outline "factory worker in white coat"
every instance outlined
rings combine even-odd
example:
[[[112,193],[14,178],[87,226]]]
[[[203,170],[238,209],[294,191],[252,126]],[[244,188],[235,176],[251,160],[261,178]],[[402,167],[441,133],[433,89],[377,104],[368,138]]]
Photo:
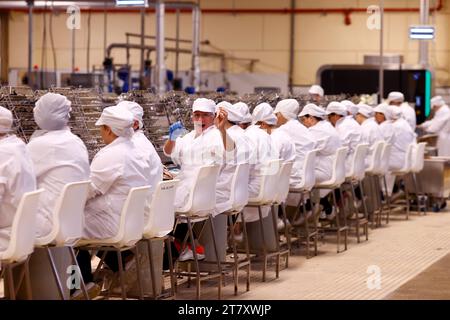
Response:
[[[342,142],[336,129],[327,121],[325,121],[326,113],[324,109],[314,104],[307,104],[299,115],[303,123],[308,129],[313,138],[316,142],[315,148],[318,149],[316,157],[315,176],[316,174],[316,184],[330,179],[332,174],[332,168],[334,159],[337,149],[342,146]]]
[[[379,126],[376,122],[373,116],[374,112],[373,108],[365,104],[358,104],[358,111],[356,115],[356,121],[360,124],[361,132],[361,143],[365,143],[369,145],[368,155],[366,158],[366,167],[370,164],[372,153],[373,155],[373,147],[377,141],[383,141],[383,136],[380,130]]]
[[[147,184],[151,186],[150,196],[152,195],[157,185],[163,178],[163,166],[160,158],[153,145],[145,135],[142,129],[143,127],[143,109],[140,105],[135,102],[127,101],[122,101],[116,106],[120,107],[124,107],[132,113],[134,118],[134,123],[133,125],[134,133],[132,137],[132,140],[136,147],[139,152],[142,152],[147,162],[150,169],[149,178],[150,178]],[[146,218],[148,215],[148,208],[146,205]]]
[[[354,118],[356,117],[358,110],[358,106],[353,103],[352,101],[348,100],[344,100],[340,102],[346,107],[348,115],[353,117]]]
[[[253,114],[253,122],[262,129],[266,131],[270,136],[277,153],[277,157],[282,160],[286,162],[295,160],[295,145],[292,140],[287,133],[277,127],[277,118],[274,114],[273,108],[267,103],[261,103],[254,109]]]
[[[352,116],[348,115],[347,108],[343,104],[339,102],[334,101],[329,103],[326,109],[326,113],[330,122],[336,129],[342,142],[342,145],[348,148],[345,164],[347,174],[350,173],[353,161],[354,154],[356,150],[357,145],[361,143],[361,139],[362,135],[360,126]]]
[[[313,103],[320,105],[324,96],[324,89],[319,85],[312,85],[308,91],[309,94]]]
[[[441,96],[436,96],[431,99],[431,106],[434,112],[434,116],[430,120],[426,121],[420,125],[420,128],[424,130],[429,133],[438,134],[438,137],[436,146],[438,150],[438,155],[443,156],[450,157],[450,109]]]
[[[399,107],[402,112],[403,117],[408,123],[411,127],[414,132],[416,128],[416,114],[414,108],[413,108],[406,102],[405,101],[404,95],[400,92],[393,91],[395,92],[390,92],[387,99],[388,100],[388,104],[394,106]]]
[[[34,132],[27,146],[29,152],[33,163],[37,181],[37,188],[43,188],[45,191],[41,194],[39,204],[37,218],[37,236],[41,237],[46,235],[51,231],[53,212],[56,202],[64,186],[69,183],[89,180],[89,167],[88,152],[82,140],[72,133],[67,125],[69,119],[71,108],[71,102],[65,97],[59,94],[51,93],[47,93],[38,100],[34,109],[34,119],[40,129]]]
[[[117,106],[105,108],[95,125],[100,127],[100,133],[106,145],[95,156],[91,164],[90,185],[85,211],[85,222],[84,237],[90,239],[102,239],[110,237],[117,233],[120,221],[121,210],[131,188],[136,187],[147,186],[150,179],[150,167],[143,153],[138,151],[132,140],[133,132],[133,114],[125,108]]]
[[[12,113],[7,109],[0,106],[0,251],[6,250],[9,242],[12,223],[19,203],[23,194],[32,191],[36,190],[36,179],[31,159],[24,142],[11,132],[13,121]]]
[[[216,105],[214,101],[204,98],[199,98],[194,101],[192,108],[193,114],[194,130],[183,136],[184,137],[177,136],[177,131],[181,129],[181,124],[176,123],[172,125],[168,140],[164,147],[164,153],[172,158],[173,162],[181,167],[180,173],[176,176],[180,181],[177,187],[175,199],[175,208],[180,208],[184,206],[194,185],[196,174],[201,166],[215,164],[224,165],[225,151],[234,151],[234,143],[231,137],[227,133],[225,127],[227,119],[227,112],[221,108],[215,121]],[[221,183],[221,177],[219,172],[218,183]],[[218,215],[217,211],[212,215]]]
[[[379,126],[379,128],[385,142],[392,145],[394,141],[394,130],[392,118],[392,109],[388,104],[382,103],[373,109],[374,113],[374,117]]]
[[[253,123],[245,129],[245,135],[249,138],[251,151],[250,156],[250,166],[249,189],[249,197],[251,198],[255,197],[259,194],[261,181],[261,176],[264,166],[268,164],[270,160],[278,159],[277,152],[268,133]],[[246,222],[251,222],[259,220],[258,210],[255,208],[245,208],[245,218]],[[245,114],[247,113],[248,107],[245,103],[241,102],[232,105],[243,109]],[[267,216],[269,210],[265,206],[262,211],[263,217]]]

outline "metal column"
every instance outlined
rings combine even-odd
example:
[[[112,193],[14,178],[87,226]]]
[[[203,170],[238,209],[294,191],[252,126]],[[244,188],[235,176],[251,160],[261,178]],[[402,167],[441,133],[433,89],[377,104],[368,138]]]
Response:
[[[294,68],[295,54],[295,14],[296,0],[291,0],[291,6],[290,27],[290,44],[289,65],[289,90],[291,94],[293,90],[293,88]]]
[[[419,40],[419,64],[423,66],[423,67],[427,67],[429,62],[428,53],[428,41],[426,40]],[[428,24],[429,12],[429,0],[420,0],[420,24],[422,25],[426,25]]]
[[[380,13],[379,11],[380,17],[380,46],[379,67],[379,103],[382,103],[381,102],[384,97],[384,79],[383,48],[383,35],[384,21],[383,23],[384,17],[384,0],[380,0],[380,9],[379,7]]]
[[[165,4],[159,1],[156,4],[156,24],[157,22],[156,31],[156,56],[155,77],[156,87],[157,93],[165,93],[165,79],[166,73],[164,61],[165,50],[164,37],[164,22],[165,8]]]
[[[196,92],[200,90],[200,59],[199,55],[200,49],[200,7],[194,7],[192,12],[193,26],[192,58],[191,71],[191,85],[194,87]]]
[[[144,72],[145,66],[144,48],[145,42],[145,8],[141,8],[141,40],[140,61],[140,88],[144,90],[145,76]],[[127,65],[129,60],[128,54],[129,56],[129,51],[127,48]],[[131,79],[131,67],[129,70],[129,79]]]
[[[32,57],[33,37],[33,10],[34,0],[28,0],[27,2],[29,9],[28,33],[28,38],[29,36],[28,43],[28,85],[33,88],[32,77]]]

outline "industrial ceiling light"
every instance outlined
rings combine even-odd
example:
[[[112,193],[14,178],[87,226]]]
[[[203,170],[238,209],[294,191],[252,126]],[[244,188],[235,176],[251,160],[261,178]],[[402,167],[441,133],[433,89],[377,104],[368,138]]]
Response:
[[[116,0],[116,6],[120,6],[124,7],[126,6],[143,7],[147,7],[148,5],[148,1],[146,0]]]
[[[409,37],[410,39],[419,40],[430,40],[434,39],[435,35],[435,30],[434,26],[424,25],[418,25],[414,26],[410,26],[409,31]]]

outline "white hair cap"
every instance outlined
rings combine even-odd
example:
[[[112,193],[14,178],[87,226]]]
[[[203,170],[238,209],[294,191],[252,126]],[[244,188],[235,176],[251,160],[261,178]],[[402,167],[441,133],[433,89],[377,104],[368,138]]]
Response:
[[[60,130],[67,126],[70,117],[71,105],[71,101],[64,96],[59,94],[51,93],[46,93],[37,101],[33,110],[34,114],[34,119],[40,129],[47,130]]]
[[[134,120],[139,122],[139,129],[143,129],[143,115],[144,113],[143,109],[138,103],[130,101],[122,101],[117,104],[118,107],[124,107],[133,114]]]
[[[121,137],[131,137],[133,134],[133,128],[134,118],[132,113],[128,110],[117,105],[116,106],[108,107],[104,109],[100,117],[95,124],[96,126],[105,125],[109,126],[114,134]]]
[[[358,110],[358,106],[355,105],[352,101],[348,100],[344,100],[340,102],[347,108],[347,112],[354,116],[357,114]]]
[[[335,101],[329,103],[326,109],[326,114],[329,115],[333,113],[339,115],[343,116],[347,116],[347,109],[342,103]]]
[[[252,118],[253,119],[253,123],[256,123],[260,121],[263,122],[267,123],[269,125],[275,125],[277,122],[277,118],[274,114],[273,109],[268,103],[262,103],[257,105],[253,111]]]
[[[403,93],[395,91],[391,92],[390,92],[387,99],[388,99],[389,102],[403,102],[405,98],[404,97]]]
[[[319,85],[312,85],[309,90],[308,93],[311,94],[316,94],[322,97],[324,96],[324,89]]]
[[[299,116],[300,117],[304,117],[302,116],[308,115],[316,117],[323,119],[325,118],[326,113],[324,109],[312,103],[309,103],[304,107]]]
[[[445,100],[441,97],[443,96],[436,96],[432,98],[430,102],[431,102],[431,106],[433,107],[434,106],[440,106],[445,105]]]
[[[210,113],[212,113],[214,114],[216,109],[216,105],[214,101],[210,99],[202,98],[197,98],[194,102],[192,108],[192,110],[193,112],[198,111]]]
[[[368,118],[372,117],[374,113],[374,109],[370,106],[366,104],[359,104],[357,105],[358,109],[357,114],[360,114],[367,118]]]
[[[12,127],[13,121],[13,117],[11,111],[1,106],[0,107],[0,133],[6,133],[10,132]]]
[[[240,123],[242,120],[244,116],[244,112],[243,108],[238,105],[239,104],[234,105],[226,101],[221,101],[223,102],[218,103],[216,107],[216,112],[217,112],[219,108],[223,108],[226,112],[227,111],[228,115],[227,117],[228,121],[235,123]]]
[[[386,120],[392,120],[392,109],[388,104],[384,103],[380,104],[372,110],[376,113],[381,113],[385,115]]]
[[[284,116],[283,117],[289,120],[292,119],[296,119],[298,115],[300,107],[299,108],[299,103],[294,99],[286,99],[279,101],[276,106],[273,114],[280,113]]]

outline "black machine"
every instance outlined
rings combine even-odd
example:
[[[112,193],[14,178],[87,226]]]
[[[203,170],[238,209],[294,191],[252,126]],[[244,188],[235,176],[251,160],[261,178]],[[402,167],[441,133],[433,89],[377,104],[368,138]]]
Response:
[[[410,67],[396,64],[384,66],[384,86],[383,99],[392,91],[401,91],[405,96],[405,100],[415,107],[417,120],[418,124],[422,123],[430,113],[431,85],[432,74],[429,70],[425,69]],[[373,94],[378,94],[379,90],[379,70],[377,65],[324,65],[318,70],[317,75],[318,80],[327,95],[350,94],[350,95]]]

